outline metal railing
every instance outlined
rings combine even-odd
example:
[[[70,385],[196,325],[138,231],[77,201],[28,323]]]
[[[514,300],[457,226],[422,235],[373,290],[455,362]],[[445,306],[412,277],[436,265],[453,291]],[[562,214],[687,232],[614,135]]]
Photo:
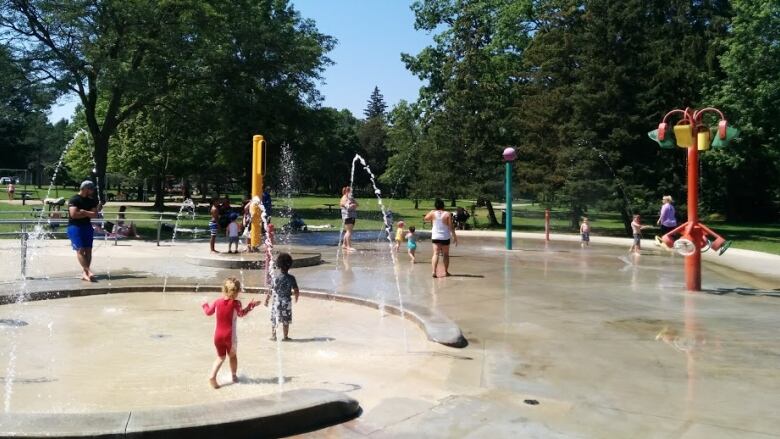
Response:
[[[22,230],[10,232],[0,232],[0,235],[17,235],[20,237],[21,271],[22,277],[26,279],[27,259],[27,255],[30,237],[34,234],[49,235],[65,235],[68,233],[64,230],[52,230],[61,227],[64,229],[68,226],[68,218],[45,218],[40,216],[36,219],[0,219],[0,225],[19,225]],[[131,221],[135,223],[156,223],[156,245],[160,246],[163,226],[171,220],[170,216],[178,217],[178,213],[157,213],[158,218],[154,219],[150,218],[136,218]],[[177,228],[174,223],[173,232],[191,232],[195,235],[202,231],[204,233],[208,232],[208,228],[200,229],[196,228],[192,229],[187,229]],[[102,226],[108,220],[105,217],[101,218],[96,218],[89,221],[94,225]],[[113,238],[108,238],[108,231],[105,237],[114,241],[114,245],[118,245],[119,237],[119,233],[113,233]],[[40,227],[39,226],[47,227],[50,229],[43,231],[31,231],[30,228]],[[187,219],[193,220],[202,219],[197,216],[190,215],[186,215]],[[31,213],[29,210],[22,213]],[[122,220],[129,222],[128,218]]]

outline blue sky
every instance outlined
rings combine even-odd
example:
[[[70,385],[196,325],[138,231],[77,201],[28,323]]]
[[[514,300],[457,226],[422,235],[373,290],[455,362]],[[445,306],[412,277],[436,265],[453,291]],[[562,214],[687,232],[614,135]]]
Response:
[[[411,101],[417,98],[421,82],[406,70],[399,57],[402,52],[415,54],[432,42],[432,35],[414,30],[414,15],[409,7],[412,1],[400,0],[290,0],[304,17],[315,19],[319,31],[338,38],[338,44],[329,57],[336,63],[328,68],[323,75],[324,83],[318,86],[324,97],[323,105],[338,108],[347,108],[358,117],[363,117],[362,112],[374,86],[378,86],[390,107],[402,99]],[[78,99],[70,95],[53,107],[49,119],[54,120],[70,117]]]

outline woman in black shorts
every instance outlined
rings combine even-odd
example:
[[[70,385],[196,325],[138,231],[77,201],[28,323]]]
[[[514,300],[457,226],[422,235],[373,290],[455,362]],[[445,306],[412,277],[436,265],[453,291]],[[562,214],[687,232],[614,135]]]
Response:
[[[432,276],[436,279],[439,254],[441,254],[445,270],[446,276],[450,276],[449,269],[449,252],[450,240],[452,239],[457,247],[458,241],[451,213],[444,210],[444,201],[438,197],[435,201],[435,209],[426,214],[424,220],[432,223],[431,240],[433,245],[432,268]]]
[[[358,204],[352,195],[352,189],[348,186],[342,187],[342,196],[340,201],[341,215],[344,222],[344,227],[345,231],[342,244],[345,251],[355,251],[351,243],[352,232],[354,227],[357,216],[357,210]]]

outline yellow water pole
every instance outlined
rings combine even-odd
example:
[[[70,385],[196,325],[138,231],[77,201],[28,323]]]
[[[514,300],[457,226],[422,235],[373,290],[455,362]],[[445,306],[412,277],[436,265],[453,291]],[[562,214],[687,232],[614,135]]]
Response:
[[[265,173],[265,149],[266,145],[263,136],[259,135],[253,135],[252,164],[252,182],[251,191],[252,199],[250,209],[252,220],[250,239],[250,245],[253,250],[259,248],[261,241],[261,210],[259,204],[261,198],[263,185],[263,177]]]

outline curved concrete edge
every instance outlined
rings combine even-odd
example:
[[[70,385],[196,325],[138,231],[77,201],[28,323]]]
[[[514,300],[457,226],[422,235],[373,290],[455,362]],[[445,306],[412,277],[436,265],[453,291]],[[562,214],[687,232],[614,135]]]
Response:
[[[398,316],[402,316],[416,324],[426,335],[429,340],[449,347],[460,348],[466,347],[469,343],[456,323],[440,312],[426,307],[414,304],[406,304],[402,314],[400,302],[390,302],[380,303],[375,300],[359,296],[322,290],[304,288],[300,291],[302,295],[317,299],[338,301],[356,304],[376,309],[382,308],[389,313]],[[32,301],[87,296],[104,294],[158,292],[163,291],[163,285],[140,285],[136,286],[89,287],[73,289],[63,289],[56,291],[38,291],[29,293],[24,297],[24,301]],[[167,285],[164,291],[191,293],[196,291],[203,293],[218,293],[222,289],[218,286],[206,286],[200,285],[196,287],[189,285]],[[0,305],[11,303],[15,301],[14,296],[6,295],[0,295]],[[268,288],[248,287],[245,292],[252,294],[264,293]]]
[[[319,290],[307,289],[300,292],[303,296],[327,300],[334,300],[340,302],[352,303],[377,309],[381,308],[388,313],[405,318],[416,324],[426,335],[429,340],[449,347],[462,348],[468,346],[468,342],[457,325],[445,315],[435,310],[414,304],[405,305],[402,313],[400,304],[396,302],[383,304],[371,299],[359,296],[331,292],[326,290]]]
[[[264,259],[260,258],[237,259],[214,257],[207,257],[187,255],[185,260],[189,263],[194,265],[230,269],[263,269],[265,265]],[[294,252],[293,264],[292,268],[308,267],[318,265],[322,263],[321,253],[314,253]]]
[[[342,393],[319,389],[299,389],[261,397],[193,406],[151,410],[109,413],[62,413],[48,414],[26,413],[0,413],[0,438],[67,438],[88,437],[111,438],[205,438],[221,437],[240,438],[279,437],[304,433],[350,420],[360,415],[361,410],[358,402]]]

